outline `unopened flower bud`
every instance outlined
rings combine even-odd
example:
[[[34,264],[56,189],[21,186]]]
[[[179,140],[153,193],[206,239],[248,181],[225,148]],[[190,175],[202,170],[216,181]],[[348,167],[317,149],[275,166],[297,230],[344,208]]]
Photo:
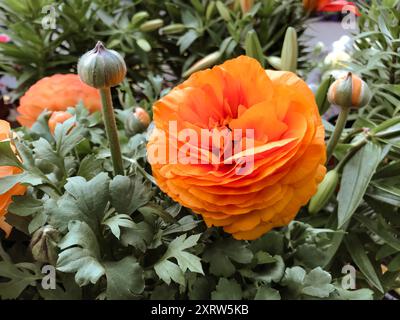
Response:
[[[256,32],[254,30],[250,30],[246,35],[245,44],[246,55],[254,58],[260,62],[263,67],[264,65],[264,60],[265,62],[263,51],[258,37]]]
[[[340,78],[333,82],[329,89],[328,94],[328,99],[330,103],[346,108],[351,107],[359,108],[364,106],[368,104],[371,98],[371,94],[367,84],[363,80],[350,72],[345,76]]]
[[[215,1],[210,1],[208,5],[206,11],[206,20],[210,20],[214,14],[216,6],[216,5]]]
[[[224,20],[228,22],[231,21],[231,15],[229,10],[223,2],[219,1],[217,1],[216,4],[217,9],[220,15]]]
[[[254,4],[254,0],[240,0],[240,6],[243,14],[244,14],[251,10]]]
[[[68,112],[62,111],[54,111],[50,117],[48,123],[49,128],[51,133],[54,134],[56,126],[59,122],[61,124],[72,117],[74,116]]]
[[[162,27],[164,23],[162,19],[155,19],[145,22],[139,27],[140,31],[145,32],[151,32],[156,30]]]
[[[181,33],[186,30],[186,26],[183,24],[178,23],[174,24],[171,24],[160,29],[160,33],[163,34],[172,34]]]
[[[269,56],[266,58],[268,63],[275,69],[277,70],[281,70],[282,67],[281,62],[281,58],[276,56]]]
[[[221,57],[221,53],[220,51],[216,51],[216,52],[210,54],[203,58],[198,61],[182,74],[182,77],[186,77],[197,71],[205,69],[210,67],[216,64],[220,58]]]
[[[325,176],[323,180],[319,185],[316,194],[311,198],[308,209],[311,214],[314,214],[320,211],[327,203],[332,196],[335,190],[339,180],[339,175],[337,170],[333,170],[328,172]]]
[[[128,136],[132,136],[138,133],[140,133],[147,129],[151,121],[149,114],[144,109],[140,107],[136,107],[133,113],[126,119],[125,126],[126,131]]]
[[[94,49],[84,54],[80,59],[78,63],[78,74],[83,82],[95,88],[104,88],[116,86],[124,80],[127,70],[124,60],[118,52],[111,50],[105,48],[102,42],[99,41],[96,45]]]
[[[44,263],[49,263],[55,266],[58,258],[58,249],[57,245],[61,239],[61,236],[58,230],[53,227],[49,225],[45,225],[47,226],[42,227],[34,233],[31,242],[30,246],[33,257],[36,261]]]
[[[149,13],[145,11],[140,11],[133,15],[133,17],[131,19],[131,24],[136,25],[149,17]]]
[[[297,69],[298,50],[297,31],[292,27],[288,27],[286,31],[281,54],[281,70],[286,71],[290,71],[295,73]]]

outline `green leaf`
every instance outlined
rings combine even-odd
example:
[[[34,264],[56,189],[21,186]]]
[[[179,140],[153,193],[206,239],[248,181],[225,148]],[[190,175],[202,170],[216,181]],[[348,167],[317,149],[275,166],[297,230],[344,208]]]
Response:
[[[103,266],[99,261],[100,257],[100,249],[95,235],[89,225],[82,221],[72,220],[68,226],[68,233],[59,244],[61,251],[57,263],[57,270],[68,273],[75,273],[75,281],[80,286],[84,286],[90,283],[94,284],[105,274],[105,270]]]
[[[5,193],[7,192],[17,184],[28,184],[34,186],[36,186],[42,184],[42,179],[39,177],[28,172],[22,172],[24,173],[7,176],[0,178],[0,195]]]
[[[103,171],[102,162],[103,161],[96,159],[95,155],[89,154],[81,161],[78,171],[77,176],[81,176],[87,180],[90,180]]]
[[[181,53],[182,53],[186,51],[191,45],[199,36],[199,35],[195,30],[191,29],[192,30],[187,31],[184,35],[180,37],[177,43],[178,46],[179,44],[180,52]]]
[[[83,132],[84,128],[79,126],[75,126],[76,120],[74,116],[63,123],[57,124],[55,130],[54,134],[54,138],[56,143],[56,151],[59,156],[64,157],[70,153],[79,143],[79,142],[83,140]]]
[[[216,276],[220,276],[229,277],[235,273],[236,269],[232,262],[233,261],[244,264],[252,262],[253,257],[253,253],[246,246],[245,242],[239,241],[230,238],[228,239],[221,239],[214,243],[206,249],[203,255],[203,261],[210,263],[210,272]]]
[[[370,281],[373,286],[377,288],[380,292],[385,293],[381,283],[379,278],[375,271],[375,270],[369,258],[366,253],[364,248],[362,244],[358,238],[355,234],[349,234],[345,237],[344,241],[348,251],[350,254],[353,260],[367,279]]]
[[[146,248],[151,242],[153,238],[154,234],[153,229],[147,222],[143,221],[138,223],[134,223],[134,226],[128,229],[122,228],[121,239],[121,243],[125,246],[130,245],[137,248],[143,252],[145,252]]]
[[[266,285],[263,285],[258,288],[254,299],[257,300],[281,300],[281,296],[278,290],[272,288]]]
[[[4,282],[0,282],[0,299],[17,299],[26,288],[33,285],[34,286],[36,281],[40,280],[43,276],[38,269],[36,265],[28,263],[22,263],[14,264],[9,261],[0,261],[0,277],[8,279],[8,281]]]
[[[380,162],[382,150],[379,145],[369,142],[365,146],[354,155],[345,166],[343,171],[340,188],[337,198],[338,202],[338,228],[341,228],[352,216],[362,201],[364,194],[375,171]]]
[[[183,286],[185,283],[183,275],[187,270],[198,273],[203,274],[203,271],[200,258],[184,250],[191,248],[196,245],[200,237],[200,234],[191,236],[186,239],[186,234],[183,234],[170,243],[167,250],[161,259],[155,264],[154,268],[157,274],[162,280],[170,285],[171,279]],[[167,259],[175,258],[177,260],[178,266]]]
[[[216,287],[216,290],[211,293],[211,299],[214,300],[241,300],[242,298],[242,291],[241,287],[237,281],[233,279],[229,280],[225,278],[221,278],[218,283]]]
[[[125,214],[118,214],[110,217],[105,220],[102,224],[103,224],[109,227],[114,236],[118,239],[120,239],[121,230],[119,229],[122,227],[134,229],[135,225],[130,216],[129,216]]]
[[[109,300],[122,300],[138,298],[138,297],[143,291],[145,287],[144,278],[144,273],[142,268],[134,257],[128,256],[117,262],[108,262],[104,264],[107,281],[107,286],[106,295]]]
[[[346,290],[340,287],[337,287],[336,290],[339,295],[340,299],[347,300],[373,300],[373,291],[367,288],[365,288],[357,290]]]
[[[294,267],[285,269],[285,274],[283,280],[282,278],[281,284],[288,287],[295,298],[297,298],[301,295],[304,281],[305,280],[306,272],[302,267],[296,266]]]
[[[278,283],[284,275],[285,269],[285,264],[281,256],[276,255],[272,257],[275,259],[275,262],[262,265],[261,269],[259,265],[257,272],[247,269],[240,269],[239,271],[242,276],[251,279],[268,283],[274,282]]]
[[[60,199],[56,200],[50,199],[44,203],[45,212],[50,216],[50,223],[54,226],[61,229],[61,231],[66,231],[70,220],[78,220],[86,222],[93,230],[96,234],[99,232],[99,228],[105,214],[106,206],[108,202],[108,197],[109,179],[107,173],[101,173],[89,181],[87,181],[82,177],[75,177],[69,178],[65,188],[67,192]]]
[[[0,166],[13,166],[17,167],[22,168],[22,164],[16,156],[14,152],[11,147],[10,140],[6,140],[4,141],[0,141]]]
[[[151,185],[148,181],[144,180],[138,175],[131,177],[122,176],[118,175],[111,181],[110,186],[111,203],[118,213],[130,215],[138,209],[148,203],[152,195],[151,192]]]
[[[315,297],[324,298],[329,297],[330,293],[332,293],[335,289],[333,285],[331,284],[332,278],[330,274],[322,269],[321,267],[317,267],[309,272],[306,276],[304,280],[304,286],[302,292],[307,295]]]
[[[384,241],[390,246],[397,250],[398,251],[400,251],[400,240],[393,235],[396,234],[395,230],[391,230],[393,229],[383,221],[382,218],[377,220],[372,220],[369,216],[368,218],[362,215],[358,214],[359,215],[355,215],[355,219],[362,223],[364,225],[371,231],[378,235]]]

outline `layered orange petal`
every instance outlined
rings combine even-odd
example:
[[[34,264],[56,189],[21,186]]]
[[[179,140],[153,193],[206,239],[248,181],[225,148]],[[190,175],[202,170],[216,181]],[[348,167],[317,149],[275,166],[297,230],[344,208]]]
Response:
[[[308,202],[325,174],[325,155],[324,130],[312,92],[304,82],[293,73],[277,71],[265,71],[255,59],[242,56],[210,69],[198,72],[154,104],[154,120],[156,128],[149,139],[148,153],[154,176],[160,188],[176,201],[202,215],[208,226],[220,226],[238,239],[255,239],[272,228],[285,225],[293,219],[301,207]],[[182,130],[192,133],[188,139],[180,139]],[[204,131],[210,134],[204,140]],[[247,132],[254,133],[248,137]]]

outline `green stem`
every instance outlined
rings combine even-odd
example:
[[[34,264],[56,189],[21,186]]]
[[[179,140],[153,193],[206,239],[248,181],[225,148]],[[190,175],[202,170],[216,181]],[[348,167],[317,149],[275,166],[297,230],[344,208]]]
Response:
[[[336,146],[340,138],[344,128],[346,124],[347,118],[349,114],[350,108],[348,107],[341,107],[341,110],[338,117],[334,131],[328,143],[327,150],[327,163],[331,157]]]
[[[121,151],[116,123],[113,106],[110,88],[101,88],[100,91],[102,102],[102,109],[103,119],[106,131],[107,136],[109,141],[110,149],[114,170],[114,175],[124,175],[123,163],[122,158]]]

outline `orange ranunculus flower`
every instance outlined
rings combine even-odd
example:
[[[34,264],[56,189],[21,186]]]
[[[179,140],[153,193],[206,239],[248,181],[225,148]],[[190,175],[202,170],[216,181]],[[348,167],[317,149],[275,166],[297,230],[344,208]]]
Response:
[[[74,116],[68,112],[64,111],[54,111],[51,115],[48,122],[48,125],[51,133],[54,134],[56,126],[59,122],[61,124],[72,117]]]
[[[65,111],[69,107],[74,107],[78,102],[82,100],[84,105],[89,111],[93,112],[101,109],[101,102],[98,90],[83,83],[76,74],[57,74],[52,76],[41,79],[30,88],[20,100],[20,105],[17,109],[20,115],[17,119],[20,124],[27,127],[31,127],[41,113],[46,109],[50,111]]]
[[[27,187],[17,184],[5,193],[0,195],[0,229],[3,229],[8,235],[11,230],[11,226],[5,222],[5,215],[7,211],[8,206],[12,201],[12,196],[17,195],[21,195],[25,193]],[[11,131],[9,123],[3,120],[0,120],[0,141],[9,140]],[[0,166],[0,178],[12,175],[21,173],[21,169],[16,167],[8,166]]]
[[[326,172],[324,165],[326,159],[324,139],[324,130],[313,94],[305,82],[292,73],[280,71],[265,71],[257,61],[244,55],[208,70],[197,72],[156,103],[153,108],[155,128],[151,136],[147,147],[149,161],[152,166],[153,174],[160,188],[176,201],[202,215],[208,226],[222,226],[226,232],[231,233],[237,239],[255,239],[273,228],[286,225],[295,217],[301,206],[305,205],[316,191]],[[197,132],[214,130],[213,134],[240,129],[254,129],[254,138],[249,148],[242,148],[230,158],[231,162],[224,160],[204,164],[199,161],[188,162],[180,161],[180,157],[187,157],[186,140],[178,137],[184,128]],[[215,143],[199,143],[195,139],[188,142],[199,152],[191,155],[191,159],[202,157],[215,159],[217,153],[221,157],[221,152],[215,152]],[[238,174],[237,169],[244,165],[243,159],[254,159],[253,167],[244,174]],[[175,146],[180,150],[178,160],[170,152]],[[176,123],[176,132],[171,124]],[[223,144],[219,151],[228,146]]]

